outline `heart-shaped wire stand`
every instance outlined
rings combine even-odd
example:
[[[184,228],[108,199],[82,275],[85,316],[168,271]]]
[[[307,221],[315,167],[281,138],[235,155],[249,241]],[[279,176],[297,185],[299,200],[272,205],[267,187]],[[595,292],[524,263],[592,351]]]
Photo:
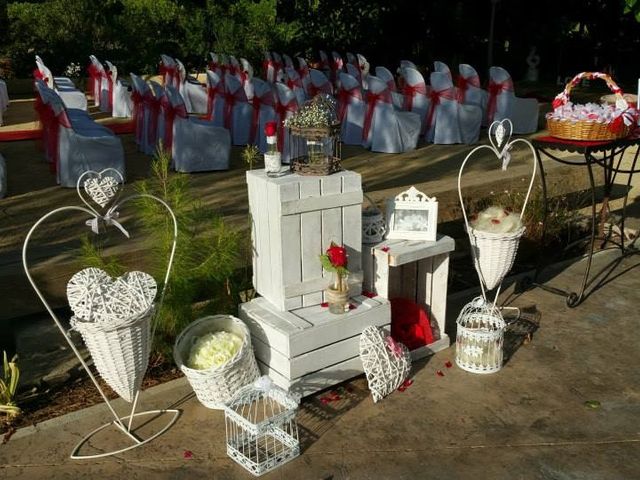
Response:
[[[175,253],[178,232],[176,218],[170,206],[160,198],[147,194],[135,194],[118,201],[118,192],[124,179],[118,170],[108,169],[101,172],[87,172],[79,177],[77,187],[81,199],[86,206],[67,206],[55,209],[41,217],[30,229],[23,245],[22,254],[23,266],[27,277],[34,290],[98,391],[113,417],[112,421],[102,425],[85,436],[74,448],[70,457],[74,459],[94,459],[118,454],[133,449],[150,442],[164,433],[177,421],[181,411],[174,409],[149,410],[136,413],[140,390],[136,390],[130,413],[125,416],[119,416],[76,346],[71,337],[32,277],[27,259],[27,253],[30,240],[34,232],[40,225],[51,217],[63,212],[81,212],[90,215],[91,219],[86,222],[96,234],[100,233],[97,226],[101,221],[106,227],[115,226],[128,238],[128,232],[116,220],[118,208],[135,199],[148,198],[158,202],[165,208],[173,223],[173,241],[169,256],[163,284],[151,323],[151,330],[149,342],[152,342],[157,324],[157,313],[161,308],[172,267]],[[129,440],[120,448],[95,454],[83,454],[79,451],[95,434],[113,425]],[[138,434],[133,426],[133,418],[150,417],[146,423],[162,416],[166,416],[168,420],[160,430],[146,437]],[[85,183],[80,183],[89,178],[97,179],[85,192],[103,208],[112,203],[105,214],[101,215],[87,200],[81,193],[81,188],[85,188]],[[118,185],[117,189],[113,182],[104,178],[112,178]]]

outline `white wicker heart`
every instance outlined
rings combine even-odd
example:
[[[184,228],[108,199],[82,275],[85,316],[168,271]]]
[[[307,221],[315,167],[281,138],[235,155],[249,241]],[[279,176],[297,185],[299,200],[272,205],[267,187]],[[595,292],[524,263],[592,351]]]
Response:
[[[385,337],[382,331],[374,326],[368,326],[362,333],[360,339],[360,356],[374,403],[376,403],[400,387],[409,375],[411,367],[411,358],[408,349],[402,344],[396,342],[389,336]]]
[[[75,274],[67,284],[67,296],[74,315],[71,320],[72,327],[81,334],[100,375],[118,395],[128,402],[132,401],[140,387],[147,368],[150,348],[151,319],[154,313],[153,304],[157,291],[156,282],[151,276],[143,272],[129,272],[114,280],[105,272],[96,268],[87,268]]]
[[[109,168],[98,172],[90,170],[83,173],[78,179],[77,190],[80,197],[89,208],[94,208],[87,202],[80,189],[81,185],[90,199],[103,208],[115,199],[120,189],[120,185],[124,180],[123,175],[117,169]]]

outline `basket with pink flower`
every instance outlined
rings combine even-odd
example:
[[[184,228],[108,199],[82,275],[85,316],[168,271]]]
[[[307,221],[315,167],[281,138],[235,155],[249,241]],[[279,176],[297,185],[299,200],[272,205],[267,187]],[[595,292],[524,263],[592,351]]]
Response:
[[[566,86],[564,90],[556,96],[553,102],[553,111],[546,115],[547,127],[552,136],[563,139],[585,141],[602,141],[619,139],[628,136],[637,118],[637,110],[625,100],[622,90],[612,79],[609,75],[599,72],[582,72],[574,77]],[[574,104],[570,99],[570,92],[584,79],[590,80],[597,79],[604,80],[616,99],[615,104],[598,104],[594,103],[580,104]]]

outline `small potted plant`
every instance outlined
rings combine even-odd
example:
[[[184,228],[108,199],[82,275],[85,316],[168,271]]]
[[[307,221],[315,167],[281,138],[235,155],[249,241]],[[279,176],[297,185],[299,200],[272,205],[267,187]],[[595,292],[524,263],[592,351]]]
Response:
[[[325,254],[321,255],[321,262],[325,271],[333,272],[333,281],[325,291],[326,297],[330,312],[336,314],[341,314],[349,311],[349,307],[348,303],[349,297],[348,274],[348,256],[345,247],[332,242]]]

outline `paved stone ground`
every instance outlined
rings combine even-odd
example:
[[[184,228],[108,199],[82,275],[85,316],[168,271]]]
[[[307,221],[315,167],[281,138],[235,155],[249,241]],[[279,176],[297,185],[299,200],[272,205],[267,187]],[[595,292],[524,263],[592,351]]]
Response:
[[[340,401],[323,405],[319,395],[304,400],[299,416],[303,454],[299,458],[267,475],[264,479],[523,479],[578,480],[632,479],[640,477],[640,395],[638,305],[640,298],[640,256],[627,257],[581,307],[568,310],[562,298],[538,289],[516,295],[513,285],[503,295],[504,302],[525,307],[525,316],[507,335],[506,352],[509,360],[501,372],[487,376],[473,375],[444,364],[454,359],[454,347],[414,366],[414,385],[374,405],[362,377],[345,384],[350,389]],[[176,406],[184,413],[169,431],[147,446],[114,457],[91,461],[71,461],[67,456],[80,437],[109,419],[102,405],[18,432],[6,445],[0,446],[0,477],[8,479],[65,478],[191,479],[200,476],[217,479],[243,479],[252,477],[226,457],[223,413],[202,408],[182,379],[143,393],[142,403],[146,409]],[[559,273],[550,273],[549,284],[563,288],[577,284],[585,263],[581,260]],[[96,438],[85,452],[115,447],[123,435],[111,432]],[[618,256],[612,251],[596,255],[596,272]],[[449,313],[452,319],[467,299],[450,299]],[[525,332],[537,329],[530,344],[522,345]],[[600,408],[589,408],[584,402],[600,401]],[[193,455],[188,460],[184,454],[188,449]]]

